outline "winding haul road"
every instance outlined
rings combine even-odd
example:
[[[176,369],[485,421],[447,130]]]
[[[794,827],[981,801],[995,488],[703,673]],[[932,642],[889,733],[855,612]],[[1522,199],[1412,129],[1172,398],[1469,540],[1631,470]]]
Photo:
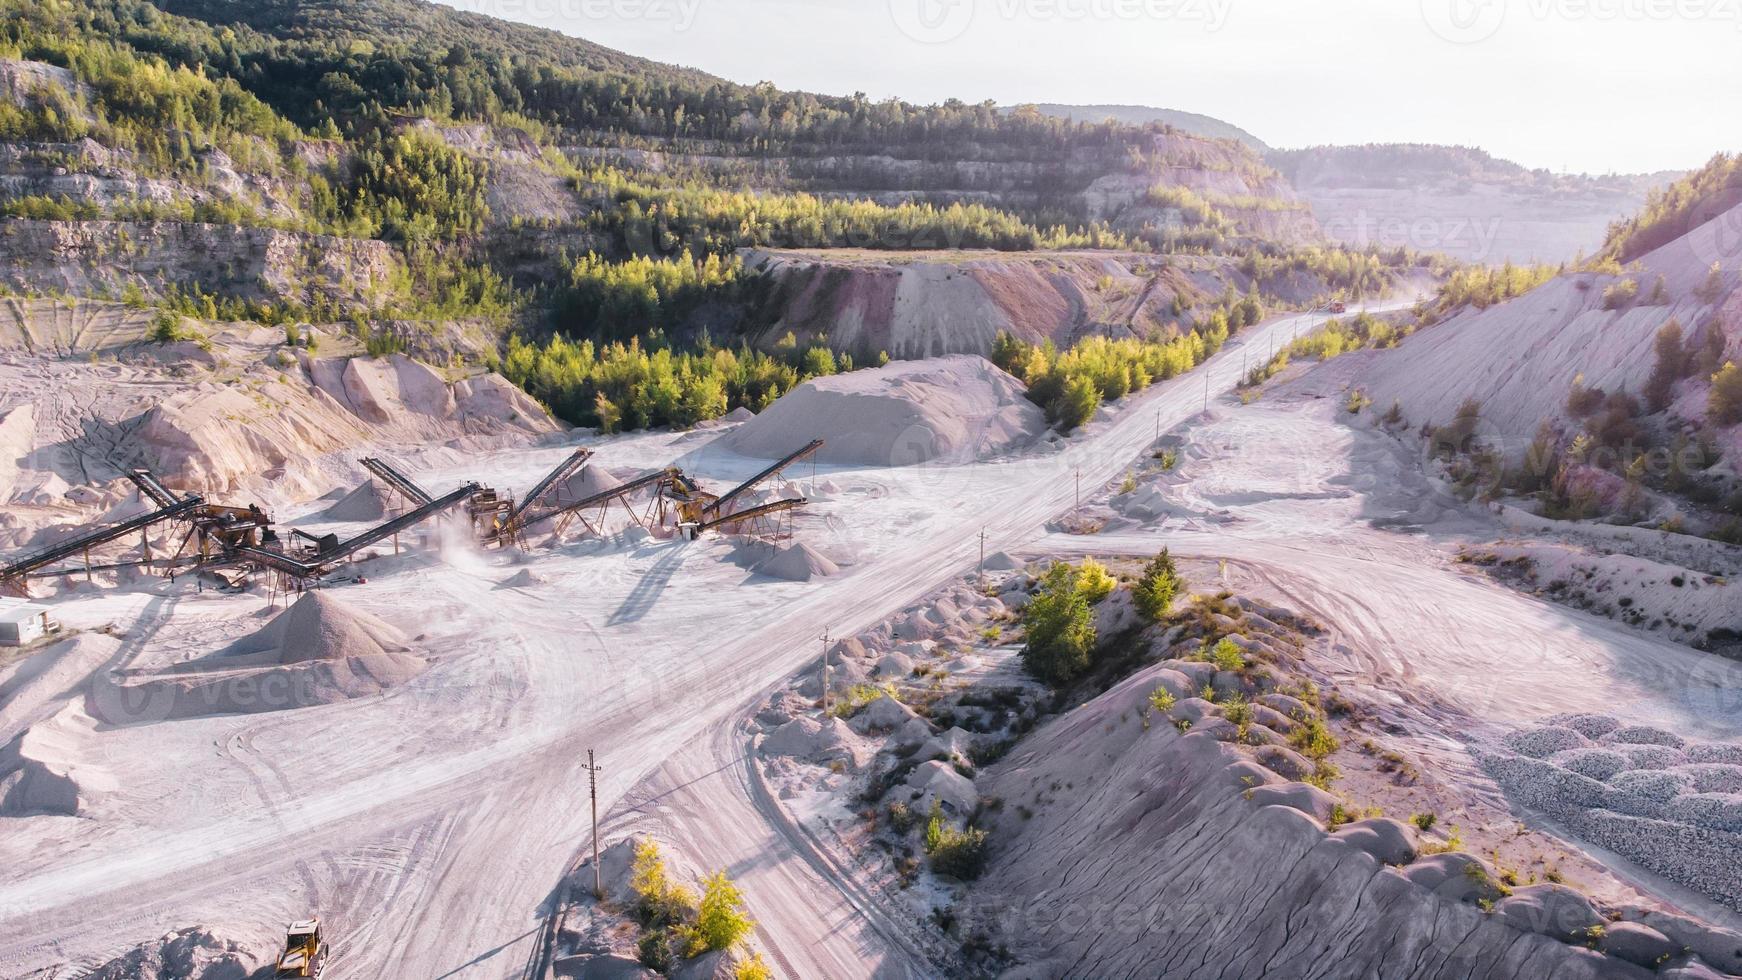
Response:
[[[420,684],[374,701],[261,716],[166,722],[98,733],[96,756],[123,771],[124,801],[62,841],[45,832],[40,857],[21,857],[0,882],[0,975],[20,976],[56,963],[91,965],[166,930],[199,924],[252,943],[277,942],[282,921],[317,910],[334,930],[333,978],[520,977],[533,962],[560,875],[588,840],[586,750],[600,751],[600,809],[610,830],[657,821],[695,867],[724,868],[741,884],[778,969],[795,977],[918,976],[931,972],[907,932],[780,816],[745,764],[741,723],[758,695],[816,656],[821,635],[850,636],[974,565],[984,529],[987,550],[1153,552],[1161,536],[1057,539],[1043,526],[1074,505],[1079,474],[1085,491],[1118,478],[1162,431],[1186,422],[1239,381],[1246,349],[1261,352],[1324,318],[1285,317],[1253,329],[1195,372],[1145,391],[1055,453],[969,465],[852,474],[888,481],[881,499],[834,515],[870,546],[849,573],[801,586],[745,584],[707,543],[655,545],[624,561],[553,552],[532,565],[553,581],[540,591],[498,589],[503,568],[465,560],[405,567],[347,595],[394,622],[427,629],[439,662]],[[1326,558],[1307,543],[1195,534],[1174,546],[1254,562],[1350,633],[1351,673],[1409,677],[1443,648],[1446,677],[1515,669],[1527,683],[1491,686],[1490,705],[1503,713],[1542,714],[1524,693],[1553,672],[1506,656],[1521,633],[1603,682],[1580,686],[1592,696],[1658,699],[1673,713],[1678,695],[1615,666],[1689,662],[1687,652],[1482,584],[1396,548]],[[1422,641],[1448,629],[1458,636],[1442,647]],[[1734,676],[1716,682],[1734,696]]]

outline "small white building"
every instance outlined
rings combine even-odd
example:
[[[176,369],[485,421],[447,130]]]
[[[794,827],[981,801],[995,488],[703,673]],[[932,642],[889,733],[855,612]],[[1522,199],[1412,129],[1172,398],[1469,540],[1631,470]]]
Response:
[[[48,634],[59,631],[59,624],[52,619],[49,608],[18,599],[0,597],[0,646],[24,646]]]

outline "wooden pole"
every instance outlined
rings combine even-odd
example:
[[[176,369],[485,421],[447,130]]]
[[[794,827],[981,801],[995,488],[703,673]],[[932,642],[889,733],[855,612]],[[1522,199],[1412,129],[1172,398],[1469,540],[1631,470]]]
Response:
[[[979,535],[979,560],[977,570],[977,583],[982,589],[984,585],[985,539],[985,531],[983,527]]]
[[[594,895],[596,900],[603,901],[604,891],[602,885],[602,872],[600,867],[596,777],[600,769],[594,762],[594,750],[589,749],[586,768],[589,773],[589,786],[591,805],[592,839],[593,865],[595,874]]]

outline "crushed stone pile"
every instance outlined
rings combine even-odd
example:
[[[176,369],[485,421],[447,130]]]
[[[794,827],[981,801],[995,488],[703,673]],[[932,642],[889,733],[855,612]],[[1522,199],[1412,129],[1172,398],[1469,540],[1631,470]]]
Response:
[[[1583,714],[1553,717],[1547,724],[1507,734],[1498,750],[1478,753],[1483,767],[1515,799],[1566,825],[1576,835],[1623,855],[1645,867],[1742,912],[1742,836],[1742,745],[1692,743],[1673,733],[1644,726],[1627,726],[1607,715]]]
[[[392,493],[369,478],[322,512],[321,516],[324,520],[350,522],[379,521],[386,516],[392,501]]]
[[[893,363],[884,367],[813,379],[792,390],[756,417],[722,437],[722,445],[733,452],[750,457],[777,459],[819,437],[827,442],[816,458],[825,463],[889,466],[912,465],[934,461],[964,462],[1018,450],[1038,440],[1047,429],[1043,412],[1026,399],[1024,385],[983,358],[968,354],[928,360]]]
[[[220,714],[254,713],[328,704],[379,694],[413,679],[427,667],[426,661],[410,652],[403,633],[375,616],[349,606],[324,590],[306,593],[256,633],[215,654],[159,673],[150,679],[92,699],[93,713],[110,723],[123,724]]]
[[[504,589],[532,588],[549,584],[549,579],[529,569],[523,569],[502,582],[496,587]]]
[[[257,965],[257,959],[232,941],[224,940],[203,929],[188,928],[167,934],[154,942],[145,943],[106,963],[87,975],[87,980],[242,980],[253,975]]]
[[[578,501],[620,486],[624,482],[606,468],[590,464],[583,467],[581,471],[562,483],[557,491],[544,499],[553,503]]]
[[[790,581],[805,582],[817,577],[823,577],[835,574],[840,570],[834,562],[807,544],[799,542],[777,550],[774,555],[756,569],[759,574]]]

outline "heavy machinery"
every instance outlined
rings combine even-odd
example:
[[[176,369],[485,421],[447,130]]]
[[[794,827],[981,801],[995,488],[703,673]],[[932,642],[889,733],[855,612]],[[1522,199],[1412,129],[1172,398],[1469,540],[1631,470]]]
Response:
[[[329,955],[329,947],[322,937],[319,917],[293,922],[287,926],[285,947],[277,959],[274,977],[279,978],[320,978],[324,972]]]
[[[564,490],[568,480],[581,470],[593,454],[592,450],[584,447],[575,450],[535,485],[517,505],[510,499],[498,504],[493,500],[489,501],[485,511],[480,511],[476,501],[473,507],[474,525],[486,540],[493,540],[505,547],[520,540],[525,529],[565,510],[573,501],[565,499]]]
[[[154,510],[125,521],[92,529],[60,543],[21,557],[0,568],[0,590],[28,598],[28,577],[64,574],[60,571],[48,570],[50,566],[82,556],[86,571],[152,563],[149,546],[149,528],[161,522],[175,520],[190,520],[204,504],[203,498],[193,495],[178,500],[166,492],[167,503],[148,493],[156,506]],[[91,566],[90,560],[91,549],[120,540],[136,531],[140,532],[145,555],[143,562],[122,562],[101,566]]]
[[[788,511],[804,505],[806,498],[791,498],[740,509],[735,506],[742,497],[757,486],[777,476],[789,466],[815,454],[825,445],[824,439],[816,439],[759,472],[724,494],[713,495],[687,480],[668,489],[667,494],[677,505],[679,529],[692,538],[708,530],[721,527],[737,528],[757,517]]]
[[[364,531],[349,539],[340,542],[334,534],[312,539],[314,547],[295,554],[264,547],[239,547],[234,552],[234,558],[253,562],[296,580],[307,580],[321,577],[356,552],[424,522],[439,513],[483,492],[484,488],[476,483],[467,483],[446,495],[431,500],[417,508]]]

